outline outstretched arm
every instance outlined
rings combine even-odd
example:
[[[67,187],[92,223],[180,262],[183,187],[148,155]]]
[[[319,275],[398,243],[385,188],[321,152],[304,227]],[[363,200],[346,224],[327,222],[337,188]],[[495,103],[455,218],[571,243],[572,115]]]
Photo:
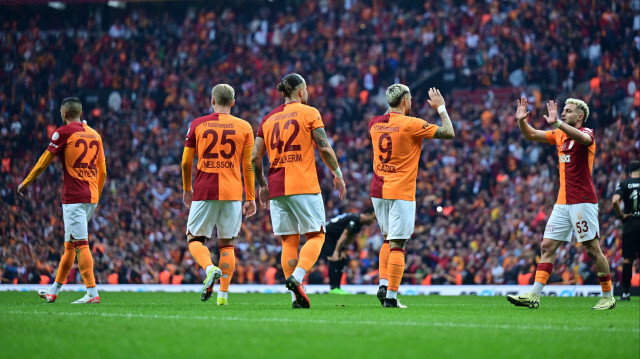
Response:
[[[548,142],[544,131],[534,129],[533,127],[528,124],[526,120],[529,116],[528,108],[528,104],[526,98],[522,96],[521,100],[517,100],[517,106],[516,117],[520,129],[526,139],[539,142]]]
[[[338,162],[337,158],[334,151],[328,141],[324,128],[320,127],[312,131],[312,136],[317,146],[320,156],[325,164],[334,174],[334,188],[340,191],[340,199],[344,199],[346,194],[346,188]]]
[[[430,98],[428,102],[431,106],[433,108],[437,110],[441,118],[442,122],[442,126],[437,129],[433,137],[437,139],[444,139],[449,140],[455,138],[455,133],[452,124],[445,107],[445,103],[444,99],[439,90],[435,88],[431,88],[428,92]]]
[[[37,163],[29,174],[18,187],[17,192],[23,196],[22,191],[27,187],[37,178],[41,175],[44,171],[52,162],[55,156],[54,154],[49,151],[45,151]]]

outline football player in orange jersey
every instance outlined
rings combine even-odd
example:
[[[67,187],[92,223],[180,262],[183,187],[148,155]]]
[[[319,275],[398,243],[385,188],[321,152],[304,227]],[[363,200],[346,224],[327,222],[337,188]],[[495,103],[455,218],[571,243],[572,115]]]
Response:
[[[226,84],[219,84],[212,88],[211,105],[214,113],[195,119],[192,123],[187,134],[182,162],[183,186],[184,190],[183,197],[185,205],[190,209],[186,233],[190,252],[194,259],[207,272],[201,293],[201,300],[206,301],[212,296],[215,281],[220,277],[220,288],[217,298],[217,305],[228,305],[228,289],[235,267],[234,238],[239,234],[243,213],[247,218],[256,214],[254,176],[250,161],[254,142],[252,126],[247,122],[229,114],[235,103],[235,93],[232,87]],[[216,225],[220,251],[219,268],[213,265],[210,252],[205,243],[211,236]],[[197,173],[192,190],[192,165],[196,150],[198,154]],[[241,163],[243,169],[246,200],[242,206],[242,195],[243,189],[240,168]]]
[[[282,253],[281,260],[287,287],[292,293],[292,308],[309,308],[310,304],[302,283],[306,274],[317,260],[325,239],[325,212],[315,165],[314,142],[324,163],[334,174],[334,188],[339,191],[339,199],[344,199],[346,192],[345,184],[334,152],[327,138],[320,114],[316,108],[307,105],[308,94],[305,80],[302,76],[293,73],[284,77],[277,88],[284,96],[285,102],[263,118],[258,130],[252,158],[252,163],[258,180],[260,201],[263,207],[270,209],[271,218],[274,234],[282,236]],[[262,160],[266,151],[270,160],[269,181],[264,177]],[[298,257],[298,247],[301,233],[306,234],[307,241],[302,247]]]
[[[373,174],[371,188],[371,195],[378,223],[385,240],[380,250],[379,259],[379,289],[377,295],[383,307],[407,308],[397,300],[397,293],[405,268],[404,252],[405,242],[409,240],[414,230],[416,206],[415,198],[418,167],[423,139],[452,139],[455,135],[451,121],[446,110],[444,100],[438,89],[433,88],[429,90],[429,104],[437,110],[442,120],[442,127],[430,124],[421,119],[409,116],[412,98],[409,87],[402,84],[393,84],[385,92],[390,109],[385,115],[374,117],[369,123],[369,131],[373,148]]]
[[[62,200],[63,216],[65,231],[65,248],[54,283],[49,289],[39,289],[37,294],[51,304],[56,301],[59,291],[66,279],[77,255],[80,273],[87,290],[86,296],[73,302],[73,304],[100,303],[100,299],[96,286],[93,270],[93,260],[88,243],[88,223],[97,206],[106,178],[106,165],[101,135],[80,120],[82,113],[82,104],[78,98],[70,97],[62,102],[60,112],[64,125],[58,128],[52,136],[49,146],[28,176],[18,187],[18,191],[22,196],[22,191],[26,188],[49,166],[56,155],[60,158],[64,173]]]
[[[583,127],[589,116],[589,109],[586,103],[577,99],[567,99],[560,119],[558,115],[557,106],[554,101],[548,101],[547,106],[549,115],[544,117],[549,125],[554,125],[556,129],[548,131],[536,130],[525,121],[529,116],[527,99],[523,97],[517,104],[516,118],[520,129],[526,139],[556,145],[559,158],[560,186],[558,198],[547,223],[541,246],[541,257],[536,272],[534,285],[530,292],[518,295],[508,295],[507,299],[514,305],[535,308],[539,307],[542,290],[552,271],[557,248],[564,242],[571,242],[572,232],[575,231],[578,242],[584,246],[586,253],[594,260],[602,290],[602,299],[591,309],[598,310],[613,309],[616,305],[612,292],[611,278],[608,261],[602,252],[599,242],[598,201],[591,173],[596,144],[593,130]]]

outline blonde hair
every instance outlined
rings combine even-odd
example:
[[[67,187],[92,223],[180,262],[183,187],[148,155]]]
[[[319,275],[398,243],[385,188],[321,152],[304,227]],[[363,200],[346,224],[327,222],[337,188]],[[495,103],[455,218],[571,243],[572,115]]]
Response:
[[[393,108],[398,106],[405,95],[410,95],[410,90],[408,86],[401,84],[392,84],[386,91],[386,96],[389,106]]]
[[[584,116],[582,124],[586,123],[587,120],[589,116],[590,112],[588,105],[583,101],[578,99],[570,98],[566,100],[566,104],[573,104],[579,109],[583,111],[584,115]]]
[[[219,84],[214,86],[212,90],[212,96],[215,100],[216,104],[220,106],[230,106],[234,99],[235,95],[235,91],[230,85],[226,84]]]

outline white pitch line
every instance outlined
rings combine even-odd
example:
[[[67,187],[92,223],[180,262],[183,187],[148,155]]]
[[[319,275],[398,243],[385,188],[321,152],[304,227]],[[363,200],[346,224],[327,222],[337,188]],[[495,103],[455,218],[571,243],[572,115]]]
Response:
[[[98,313],[76,312],[7,311],[6,314],[32,315],[87,316],[97,316],[109,318],[131,318],[154,319],[202,320],[217,321],[273,322],[286,323],[334,324],[348,325],[350,324],[380,326],[386,325],[401,326],[459,328],[521,330],[535,330],[546,331],[551,330],[584,331],[592,332],[599,329],[603,331],[612,332],[618,332],[616,331],[639,333],[640,328],[635,328],[629,329],[613,327],[598,328],[590,327],[573,327],[565,325],[561,326],[548,325],[536,326],[532,325],[488,324],[445,322],[385,321],[339,321],[319,319],[263,318],[250,318],[222,316],[192,316],[170,315],[152,315],[136,313]]]

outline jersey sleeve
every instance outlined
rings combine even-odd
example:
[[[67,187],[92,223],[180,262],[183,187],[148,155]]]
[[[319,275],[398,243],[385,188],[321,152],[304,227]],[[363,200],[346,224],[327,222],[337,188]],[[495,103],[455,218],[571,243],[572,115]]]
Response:
[[[545,131],[546,138],[549,144],[556,145],[556,131],[560,131],[558,130],[554,130],[550,131]]]
[[[410,130],[414,137],[432,139],[439,126],[431,124],[421,119],[412,117],[410,123]]]
[[[622,196],[624,195],[624,192],[623,187],[621,182],[618,182],[615,189],[614,194],[616,194]]]
[[[53,134],[51,138],[51,142],[46,150],[56,155],[62,151],[65,147],[67,143],[68,138],[70,137],[71,133],[64,128],[60,126]]]
[[[318,128],[323,128],[324,126],[321,116],[318,110],[314,108],[312,108],[307,114],[307,119],[309,123],[310,130],[312,131]]]
[[[583,127],[579,129],[580,131],[589,135],[591,139],[591,143],[590,144],[594,143],[595,139],[593,132],[593,130],[589,128],[587,128]]]
[[[195,126],[194,127],[195,121],[190,124],[187,134],[185,142],[185,147],[195,148],[196,147],[196,143]]]

